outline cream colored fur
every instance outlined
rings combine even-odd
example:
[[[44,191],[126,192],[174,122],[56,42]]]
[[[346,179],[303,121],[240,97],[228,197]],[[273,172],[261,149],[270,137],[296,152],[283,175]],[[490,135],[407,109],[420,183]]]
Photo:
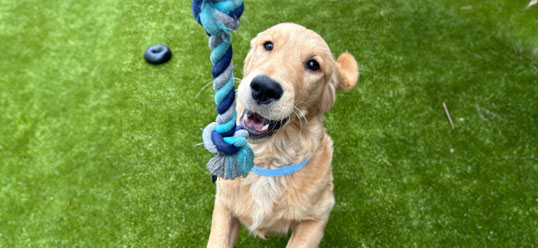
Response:
[[[334,204],[331,164],[334,144],[323,126],[323,113],[329,110],[335,103],[335,89],[348,90],[353,88],[359,78],[357,64],[351,54],[343,53],[336,62],[326,43],[318,34],[299,25],[290,23],[284,23],[272,27],[256,36],[251,42],[251,49],[245,60],[244,77],[238,89],[238,112],[242,113],[245,107],[270,119],[279,120],[289,117],[289,121],[270,137],[255,141],[249,141],[255,155],[255,164],[260,167],[273,169],[298,163],[310,158],[309,163],[295,173],[278,177],[268,177],[250,173],[247,177],[233,180],[218,180],[216,198],[208,247],[233,247],[241,224],[257,236],[264,238],[269,235],[292,231],[292,235],[288,243],[288,247],[317,247],[323,236],[323,232]],[[252,101],[250,91],[250,80],[261,73],[281,83],[284,90],[283,96],[273,104],[261,106]],[[304,64],[313,58],[319,63],[321,71],[309,71]],[[271,52],[264,49],[263,44],[268,41],[274,43],[274,48]]]

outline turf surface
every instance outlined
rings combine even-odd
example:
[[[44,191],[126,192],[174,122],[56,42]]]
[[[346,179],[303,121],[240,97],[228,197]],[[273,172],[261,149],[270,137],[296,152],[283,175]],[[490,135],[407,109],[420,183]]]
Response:
[[[261,1],[246,1],[245,21],[234,35],[234,64],[241,65],[251,39],[256,33],[277,23],[289,21],[307,26],[323,36],[335,54],[350,51],[360,63],[361,77],[358,86],[350,93],[339,93],[335,108],[326,115],[326,125],[335,142],[334,167],[336,204],[322,242],[323,247],[394,246],[473,246],[532,247],[538,243],[538,6],[525,10],[528,0],[384,1]],[[191,17],[189,1],[30,1],[0,0],[0,247],[55,247],[59,246],[104,247],[130,246],[143,247],[203,247],[209,234],[214,190],[204,164],[212,156],[199,146],[201,129],[215,117],[210,88],[199,92],[210,79],[207,38]],[[158,43],[167,44],[175,54],[170,63],[150,67],[142,58],[145,48]],[[284,247],[287,237],[273,237],[264,242],[242,230],[237,247]],[[442,107],[445,101],[456,126],[452,131]],[[237,66],[236,76],[241,77],[241,69]]]

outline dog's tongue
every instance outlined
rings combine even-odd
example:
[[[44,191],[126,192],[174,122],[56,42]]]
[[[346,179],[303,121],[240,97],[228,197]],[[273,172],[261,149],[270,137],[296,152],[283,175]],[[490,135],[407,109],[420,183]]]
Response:
[[[244,124],[248,126],[250,128],[257,131],[261,132],[268,131],[269,121],[260,115],[256,113],[249,112],[246,117],[247,117],[245,121],[244,119]]]

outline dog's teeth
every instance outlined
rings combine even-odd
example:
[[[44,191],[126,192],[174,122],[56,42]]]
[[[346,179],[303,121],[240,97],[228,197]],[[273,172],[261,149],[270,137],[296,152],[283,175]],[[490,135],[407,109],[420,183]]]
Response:
[[[268,129],[269,125],[270,124],[266,124],[262,129],[262,131],[264,131]]]

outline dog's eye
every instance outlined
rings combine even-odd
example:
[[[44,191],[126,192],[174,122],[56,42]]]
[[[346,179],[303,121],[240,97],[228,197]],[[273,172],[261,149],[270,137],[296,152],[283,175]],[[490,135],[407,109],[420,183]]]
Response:
[[[263,44],[263,45],[265,49],[265,50],[270,51],[273,49],[273,43],[269,41],[268,41]]]
[[[309,60],[306,64],[307,69],[314,71],[319,71],[320,69],[320,67],[317,61],[313,60]]]

